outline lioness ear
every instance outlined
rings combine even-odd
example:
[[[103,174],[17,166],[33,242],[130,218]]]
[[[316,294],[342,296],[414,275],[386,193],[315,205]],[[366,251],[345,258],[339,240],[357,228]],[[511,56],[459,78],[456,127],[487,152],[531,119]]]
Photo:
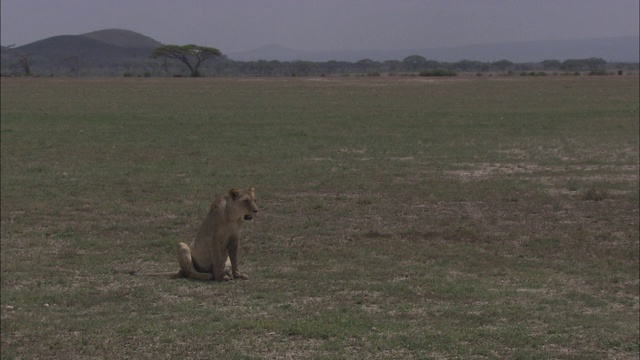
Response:
[[[255,194],[255,190],[254,187],[250,187],[248,190],[248,192],[253,194],[254,192]]]
[[[231,199],[235,200],[240,197],[240,191],[236,189],[233,188],[229,190],[229,195],[233,198]]]

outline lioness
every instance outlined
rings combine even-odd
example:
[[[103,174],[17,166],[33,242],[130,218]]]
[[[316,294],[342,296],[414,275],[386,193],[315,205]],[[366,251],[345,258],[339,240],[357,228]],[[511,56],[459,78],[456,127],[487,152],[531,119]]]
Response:
[[[231,189],[227,194],[219,196],[212,202],[208,213],[201,225],[195,239],[190,246],[182,242],[178,243],[178,258],[180,269],[178,273],[145,273],[139,274],[135,271],[126,271],[131,275],[160,276],[184,277],[205,280],[227,281],[233,279],[248,279],[247,275],[239,272],[237,253],[240,239],[239,230],[243,220],[252,220],[254,214],[259,211],[255,194],[255,188],[251,188],[244,190]]]
[[[244,220],[250,220],[259,211],[255,194],[255,189],[252,187],[245,190],[230,189],[227,194],[217,197],[212,203],[208,213],[201,225],[195,238],[190,247],[182,241],[178,245],[178,256],[180,271],[175,276],[206,280],[213,279],[217,281],[227,281],[232,278],[239,279],[248,279],[247,275],[239,271],[238,264],[239,230]],[[231,273],[225,272],[225,264],[230,257]]]

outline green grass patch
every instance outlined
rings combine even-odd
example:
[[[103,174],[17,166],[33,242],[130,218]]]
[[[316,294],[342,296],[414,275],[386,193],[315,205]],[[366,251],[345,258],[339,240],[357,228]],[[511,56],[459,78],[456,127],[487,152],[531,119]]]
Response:
[[[473,77],[446,78],[372,77],[247,79],[123,78],[115,79],[3,78],[1,102],[1,358],[233,358],[636,358],[638,353],[638,263],[639,244],[638,139],[639,98],[637,77]],[[160,272],[177,270],[176,242],[191,241],[213,197],[233,187],[255,186],[262,210],[253,222],[244,225],[239,259],[250,280],[225,284],[127,275],[127,271]]]

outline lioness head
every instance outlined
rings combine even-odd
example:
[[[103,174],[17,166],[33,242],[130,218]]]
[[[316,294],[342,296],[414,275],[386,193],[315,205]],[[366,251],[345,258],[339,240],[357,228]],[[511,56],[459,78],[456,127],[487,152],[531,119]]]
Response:
[[[229,192],[230,197],[239,208],[245,220],[253,220],[253,215],[259,211],[257,204],[257,199],[255,195],[255,189],[252,187],[245,190],[230,189]]]

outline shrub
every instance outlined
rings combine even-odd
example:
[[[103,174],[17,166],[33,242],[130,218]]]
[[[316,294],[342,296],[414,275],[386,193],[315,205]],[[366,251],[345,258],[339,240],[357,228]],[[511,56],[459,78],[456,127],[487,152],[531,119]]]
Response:
[[[591,187],[584,192],[584,198],[585,200],[594,201],[600,201],[605,200],[608,196],[609,195],[606,189],[597,188],[595,187]]]
[[[546,76],[547,74],[546,72],[542,71],[535,72],[533,71],[528,72],[524,71],[520,73],[520,76]]]
[[[426,70],[419,73],[420,76],[457,76],[456,72],[452,70],[440,69],[436,69],[438,70]]]
[[[609,75],[613,75],[613,73],[605,70],[591,70],[589,74],[591,76],[596,76]]]

